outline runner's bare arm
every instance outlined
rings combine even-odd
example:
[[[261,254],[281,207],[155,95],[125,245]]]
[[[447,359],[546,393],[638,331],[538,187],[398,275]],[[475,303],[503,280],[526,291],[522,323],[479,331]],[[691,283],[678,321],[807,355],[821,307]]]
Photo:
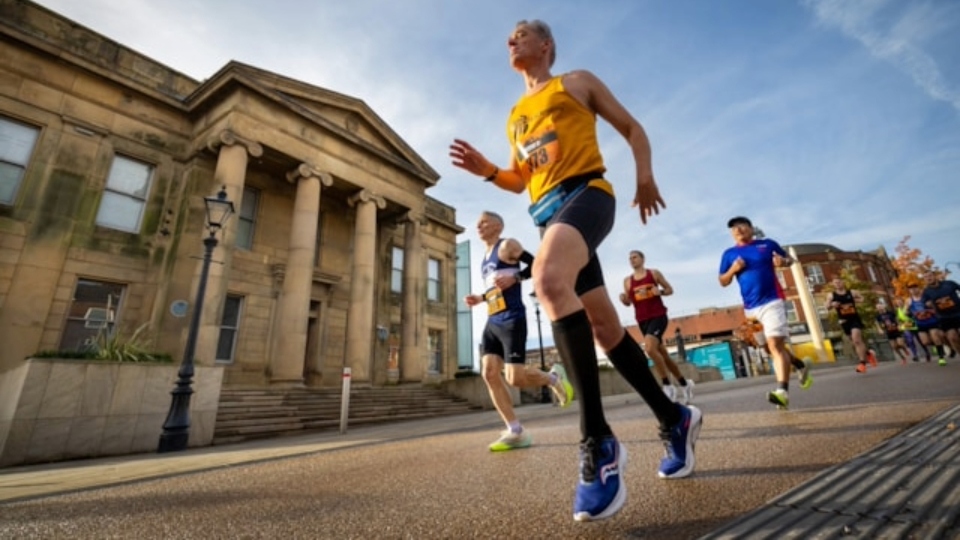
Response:
[[[636,190],[632,205],[639,207],[641,222],[646,224],[647,218],[659,213],[660,209],[666,206],[655,181],[652,169],[652,153],[649,140],[643,127],[616,98],[606,85],[598,78],[587,70],[577,70],[564,76],[564,87],[582,103],[609,123],[625,138],[633,153],[636,169]]]
[[[513,151],[511,152],[510,167],[503,169],[492,163],[481,153],[464,140],[457,139],[451,144],[449,153],[453,165],[473,174],[490,180],[494,184],[503,189],[517,193],[523,192],[526,186],[524,181],[517,169],[517,163]]]
[[[673,291],[672,287],[659,270],[653,270],[655,280],[659,286],[660,290],[659,294],[662,296],[667,296],[672,295],[674,291]]]
[[[631,306],[630,295],[630,276],[624,278],[624,292],[620,293],[619,298],[621,302],[625,306]]]

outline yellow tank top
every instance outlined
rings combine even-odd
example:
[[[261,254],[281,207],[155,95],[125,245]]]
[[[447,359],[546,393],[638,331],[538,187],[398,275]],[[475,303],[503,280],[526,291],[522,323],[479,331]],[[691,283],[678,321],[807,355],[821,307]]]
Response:
[[[536,202],[546,193],[566,179],[592,172],[603,173],[605,169],[597,142],[595,114],[564,89],[561,75],[553,78],[535,94],[521,97],[510,113],[507,128],[507,136],[515,151],[519,171],[525,182],[532,202]],[[601,188],[612,196],[613,191],[611,184],[602,178],[590,181],[589,186]]]

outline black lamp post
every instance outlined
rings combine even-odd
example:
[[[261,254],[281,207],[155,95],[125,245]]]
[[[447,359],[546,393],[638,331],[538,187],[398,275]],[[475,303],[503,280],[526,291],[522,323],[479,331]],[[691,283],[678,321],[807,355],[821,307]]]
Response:
[[[190,424],[189,406],[192,393],[192,379],[194,375],[194,357],[212,253],[218,242],[216,235],[234,212],[233,202],[227,199],[224,185],[215,197],[205,197],[206,217],[206,225],[209,235],[202,240],[205,248],[201,273],[186,345],[175,388],[171,391],[172,399],[168,415],[163,426],[163,431],[159,439],[158,452],[162,453],[183,450],[187,448]]]
[[[535,292],[531,292],[530,295],[535,309],[535,313],[538,331],[540,362],[541,371],[546,371],[544,350],[542,336],[542,332],[540,312],[540,305]],[[552,401],[549,388],[545,386],[542,388],[541,403],[549,403]]]

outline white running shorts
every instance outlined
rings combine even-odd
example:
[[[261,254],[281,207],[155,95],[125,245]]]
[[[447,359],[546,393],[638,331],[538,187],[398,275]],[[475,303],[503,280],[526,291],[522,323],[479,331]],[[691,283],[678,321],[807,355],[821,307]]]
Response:
[[[759,320],[763,326],[763,334],[768,337],[789,337],[788,326],[786,312],[783,300],[778,299],[758,307],[744,311],[747,318],[753,318]],[[765,343],[765,338],[761,339],[762,336],[757,336],[758,343]]]

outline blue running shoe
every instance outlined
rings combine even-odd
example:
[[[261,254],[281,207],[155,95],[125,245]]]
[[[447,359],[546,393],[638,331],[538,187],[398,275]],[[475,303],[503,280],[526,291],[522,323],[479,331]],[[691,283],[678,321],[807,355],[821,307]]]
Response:
[[[696,406],[680,406],[681,412],[681,420],[674,426],[666,430],[661,430],[660,435],[666,450],[666,455],[661,461],[658,473],[659,477],[668,479],[685,477],[693,472],[695,465],[694,447],[702,424],[702,413]]]
[[[574,506],[574,520],[580,522],[592,521],[609,518],[621,509],[626,499],[626,488],[622,478],[627,459],[627,453],[625,449],[614,436],[609,436],[598,442],[590,437],[580,446],[580,477],[577,485]]]

